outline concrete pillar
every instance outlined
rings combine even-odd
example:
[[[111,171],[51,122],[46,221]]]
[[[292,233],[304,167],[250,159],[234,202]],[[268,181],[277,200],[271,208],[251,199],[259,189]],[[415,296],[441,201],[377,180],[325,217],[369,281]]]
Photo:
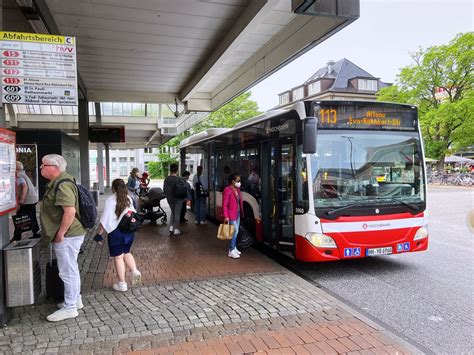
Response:
[[[89,120],[88,101],[83,99],[79,99],[78,111],[79,121],[79,136],[80,158],[80,171],[81,185],[89,189],[91,188],[90,180],[89,161],[89,135],[88,137],[89,129]]]
[[[97,143],[97,158],[98,180],[98,184],[99,192],[100,194],[104,194],[104,189],[103,158],[103,143]],[[95,106],[96,122],[97,125],[101,125],[101,109],[100,104],[99,102],[95,102]]]

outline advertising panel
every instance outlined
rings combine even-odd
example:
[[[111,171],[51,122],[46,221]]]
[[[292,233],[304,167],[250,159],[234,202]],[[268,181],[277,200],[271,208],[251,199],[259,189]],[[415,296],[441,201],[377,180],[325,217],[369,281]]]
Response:
[[[26,173],[35,187],[38,194],[38,174],[37,151],[37,144],[16,144],[16,160],[22,162]]]
[[[1,128],[0,129],[0,215],[3,215],[16,209],[16,166],[15,145],[16,139],[15,132]]]

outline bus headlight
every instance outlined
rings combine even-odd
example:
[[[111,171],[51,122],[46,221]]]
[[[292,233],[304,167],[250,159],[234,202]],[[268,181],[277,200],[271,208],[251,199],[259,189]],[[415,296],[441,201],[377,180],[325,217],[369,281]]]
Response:
[[[337,248],[337,246],[335,242],[332,237],[319,233],[307,233],[305,237],[308,241],[316,247],[321,248]]]
[[[428,231],[427,227],[422,227],[418,229],[414,237],[414,241],[426,238],[428,237]]]

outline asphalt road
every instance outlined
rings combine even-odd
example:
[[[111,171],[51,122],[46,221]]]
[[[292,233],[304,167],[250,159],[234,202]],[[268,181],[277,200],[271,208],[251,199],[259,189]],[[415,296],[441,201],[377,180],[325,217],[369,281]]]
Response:
[[[474,189],[438,188],[429,188],[428,203],[430,211],[430,244],[427,252],[368,258],[359,260],[330,263],[292,265],[302,274],[374,320],[379,322],[408,340],[420,345],[433,353],[460,354],[474,354],[474,234],[468,230],[466,222],[467,212],[474,207]]]

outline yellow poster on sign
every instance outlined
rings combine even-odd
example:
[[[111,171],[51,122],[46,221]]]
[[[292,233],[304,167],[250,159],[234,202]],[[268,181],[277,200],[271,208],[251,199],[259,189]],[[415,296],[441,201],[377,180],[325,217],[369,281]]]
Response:
[[[10,41],[31,42],[50,44],[74,45],[75,38],[71,36],[50,35],[44,34],[28,33],[16,32],[12,32],[0,31],[0,40]]]

